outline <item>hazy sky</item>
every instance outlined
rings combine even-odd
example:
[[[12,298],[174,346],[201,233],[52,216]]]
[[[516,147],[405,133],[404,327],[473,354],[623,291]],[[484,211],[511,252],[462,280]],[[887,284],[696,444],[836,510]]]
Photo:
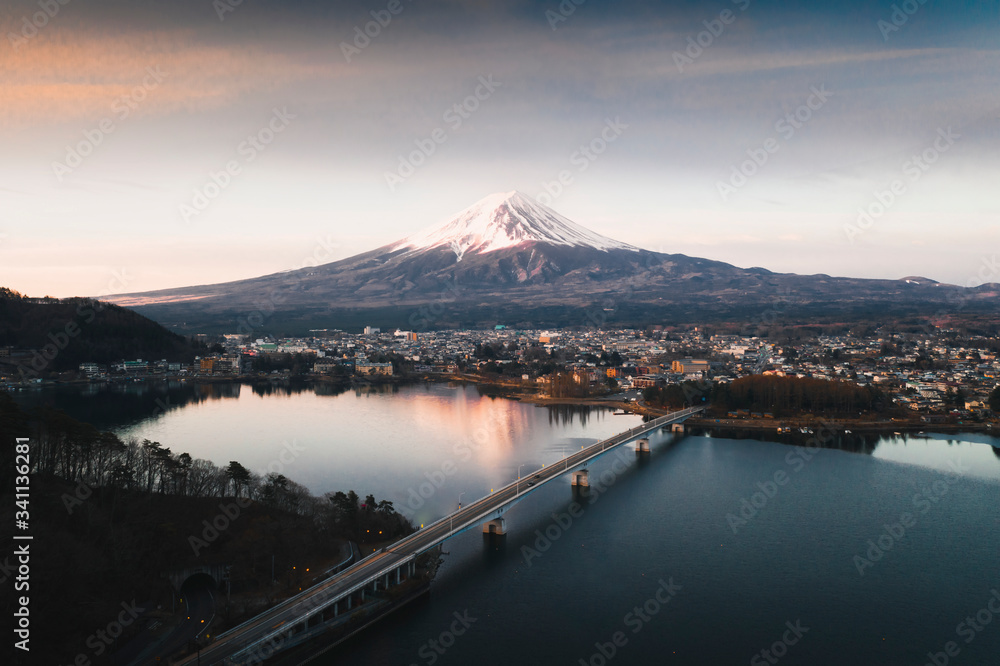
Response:
[[[520,189],[588,228],[635,245],[782,271],[893,278],[917,274],[966,285],[1000,245],[1000,2],[851,2],[801,3],[752,0],[677,3],[520,1],[279,2],[275,0],[1,0],[0,25],[0,284],[33,295],[93,295],[227,281],[343,258],[390,242],[447,218],[489,193]]]

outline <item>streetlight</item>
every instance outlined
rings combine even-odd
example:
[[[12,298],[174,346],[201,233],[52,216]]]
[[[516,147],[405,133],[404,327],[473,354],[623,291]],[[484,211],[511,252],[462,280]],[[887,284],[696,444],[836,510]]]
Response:
[[[518,474],[516,486],[516,496],[520,495],[519,494],[519,482],[521,478],[521,468],[525,465],[523,464],[518,467]]]
[[[449,528],[449,532],[453,531],[453,525],[454,515],[455,511],[450,515]],[[459,496],[458,506],[460,511],[461,507],[461,498],[464,493],[464,490]]]

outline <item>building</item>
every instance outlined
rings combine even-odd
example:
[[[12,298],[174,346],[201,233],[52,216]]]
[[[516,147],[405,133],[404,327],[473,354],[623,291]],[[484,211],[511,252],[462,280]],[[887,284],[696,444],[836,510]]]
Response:
[[[121,371],[128,373],[145,373],[148,369],[148,363],[140,359],[133,361],[125,361],[120,365]]]
[[[364,335],[373,335],[378,334],[382,331],[378,327],[366,326],[364,329]]]
[[[674,360],[671,365],[672,372],[684,374],[699,373],[708,373],[709,369],[709,361],[702,359],[696,359],[686,358],[682,359]]]
[[[100,370],[98,365],[94,363],[83,363],[79,365],[79,371],[89,376],[98,374]]]
[[[647,374],[635,378],[634,383],[634,387],[639,389],[666,385],[666,380],[661,376],[653,374]]]
[[[313,372],[319,374],[328,374],[334,372],[338,366],[343,365],[334,359],[321,359],[316,362],[313,367]]]
[[[218,358],[216,361],[215,370],[217,373],[222,372],[226,373],[239,374],[241,369],[241,356],[238,354],[229,354]]]
[[[391,376],[393,373],[392,363],[375,363],[367,361],[358,361],[355,365],[355,374],[360,375],[374,375]]]

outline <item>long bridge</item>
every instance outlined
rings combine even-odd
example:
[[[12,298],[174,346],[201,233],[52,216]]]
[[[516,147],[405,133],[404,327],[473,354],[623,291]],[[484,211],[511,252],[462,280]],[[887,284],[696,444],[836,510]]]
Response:
[[[276,652],[299,645],[322,632],[324,624],[350,612],[356,601],[364,602],[366,592],[376,593],[415,574],[417,557],[464,530],[483,523],[483,532],[503,534],[506,530],[503,515],[508,508],[535,489],[573,470],[573,484],[587,485],[587,463],[624,444],[637,440],[637,450],[648,450],[648,442],[643,436],[656,430],[681,423],[694,414],[703,411],[705,407],[694,407],[668,414],[589,446],[539,470],[528,477],[521,478],[450,514],[358,562],[345,570],[283,602],[246,622],[216,637],[215,641],[179,664],[226,664],[259,664]]]

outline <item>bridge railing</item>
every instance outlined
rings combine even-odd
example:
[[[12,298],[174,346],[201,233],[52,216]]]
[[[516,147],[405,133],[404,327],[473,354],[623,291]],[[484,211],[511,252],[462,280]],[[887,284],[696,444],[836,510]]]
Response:
[[[285,600],[274,606],[266,612],[271,613],[293,607],[301,598],[317,592],[325,585],[332,585],[332,577],[323,580],[317,583],[303,591]],[[260,614],[251,618],[245,622],[222,633],[216,636],[216,642],[231,634],[235,633],[243,629],[260,620]],[[359,566],[369,559],[379,554],[375,552],[353,564],[349,569]],[[339,573],[344,573],[348,570],[346,570]]]
[[[355,593],[372,582],[400,568],[416,558],[413,554],[380,570],[347,589],[329,595],[319,600],[311,599],[304,599],[290,609],[295,612],[297,605],[304,604],[309,608],[302,614],[298,615],[289,623],[283,623],[279,628],[265,634],[252,642],[248,642],[238,651],[232,654],[233,658],[252,652],[254,648],[271,640],[287,632],[293,627],[303,622],[307,622],[314,615],[322,612],[332,604],[347,596]]]
[[[704,410],[704,407],[693,407],[661,416],[647,423],[593,444],[590,448],[601,446],[601,452],[612,446],[631,439],[639,434],[656,428],[664,423],[676,420]],[[436,527],[440,524],[456,518],[459,512],[476,513],[473,511],[479,504],[488,502],[490,494],[453,513],[445,516],[425,527],[423,531]],[[518,485],[520,480],[509,483],[495,492],[502,492]],[[582,452],[576,452],[552,464],[553,467],[576,456]],[[448,532],[461,531],[471,520],[461,524],[461,526]],[[590,456],[585,456],[589,461]]]
[[[471,524],[482,519],[479,509],[488,502],[495,493],[491,493],[456,511],[441,518],[385,549],[396,554],[427,535],[428,530],[438,528],[448,521],[453,521],[461,513],[469,518],[462,518],[458,527],[447,530],[445,536],[435,540],[432,546]],[[667,422],[673,421],[704,410],[704,407],[692,407],[665,415],[607,439],[598,442],[588,448],[567,456],[559,462],[567,461],[590,449],[596,449],[590,454],[585,456],[573,465],[588,461],[606,450],[609,446],[616,445],[634,438],[639,434],[652,430]],[[262,620],[264,616],[292,609],[304,602],[306,598],[322,592],[322,588],[335,586],[335,576],[347,575],[370,559],[379,555],[380,551],[371,554],[339,573],[282,602],[271,609],[217,636],[216,642]],[[415,558],[417,554],[413,553],[403,560],[387,567],[357,583],[348,589],[337,592],[333,597],[314,603],[305,615],[296,617],[294,625],[306,619],[335,601],[357,591],[374,580],[395,570]],[[284,626],[243,647],[237,655],[285,632],[289,629]],[[516,486],[521,480],[517,480],[503,487],[495,492],[502,492]]]
[[[517,485],[520,481],[514,481],[499,489],[490,495],[485,496],[451,514],[446,515],[422,528],[417,532],[391,546],[389,550],[396,552],[405,548],[411,539],[415,540],[421,535],[432,529],[438,528],[444,523],[457,518],[459,513],[476,516],[460,523],[458,527],[449,530],[448,534],[459,531],[467,527],[469,523],[479,520],[477,509],[479,505],[487,503],[492,495],[506,490]],[[596,443],[591,447],[602,446],[601,451],[605,450],[610,446],[632,439],[638,434],[654,429],[664,423],[676,420],[704,410],[704,407],[691,407],[661,416],[653,420],[607,439]],[[581,453],[576,452],[553,464],[554,466]]]

